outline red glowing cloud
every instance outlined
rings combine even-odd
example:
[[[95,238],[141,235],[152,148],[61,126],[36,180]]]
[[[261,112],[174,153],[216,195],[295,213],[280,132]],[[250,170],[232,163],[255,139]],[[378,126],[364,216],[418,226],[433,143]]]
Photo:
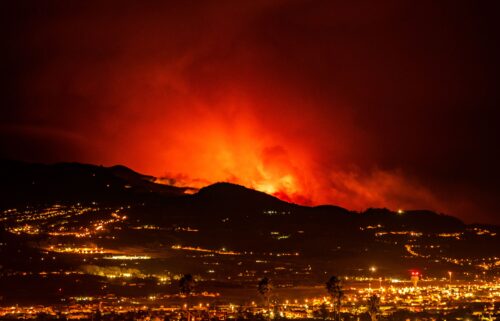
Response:
[[[27,11],[21,4],[6,22],[16,26],[17,35],[7,39],[10,66],[5,71],[6,106],[16,106],[5,111],[0,122],[0,146],[7,157],[39,161],[77,161],[110,165],[119,163],[178,185],[201,186],[220,181],[229,181],[257,189],[300,204],[331,203],[358,210],[368,207],[427,208],[471,218],[470,211],[488,217],[498,208],[495,157],[490,157],[495,127],[483,123],[493,119],[490,93],[497,90],[488,77],[488,47],[468,32],[474,27],[476,34],[487,34],[479,25],[465,26],[461,15],[471,8],[454,4],[445,22],[441,13],[450,11],[445,6],[423,4],[418,8],[397,2],[384,4],[344,4],[321,1],[312,6],[306,2],[230,2],[223,3],[184,3],[115,4],[65,3],[40,4]]]

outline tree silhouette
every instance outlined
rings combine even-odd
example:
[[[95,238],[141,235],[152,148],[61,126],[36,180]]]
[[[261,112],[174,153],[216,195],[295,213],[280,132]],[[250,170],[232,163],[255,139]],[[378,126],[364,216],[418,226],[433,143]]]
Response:
[[[188,321],[190,320],[189,303],[189,299],[191,295],[194,291],[196,283],[192,275],[190,274],[185,274],[179,281],[179,288],[180,294],[181,294],[187,297],[186,308],[187,313],[188,317]]]
[[[340,320],[340,311],[342,300],[344,293],[342,289],[342,285],[340,279],[335,276],[332,276],[326,283],[326,289],[332,300],[333,307],[335,318],[338,321]]]
[[[380,297],[375,294],[371,295],[367,301],[367,304],[368,312],[370,316],[372,321],[376,321],[378,317],[378,315],[380,311]]]
[[[180,279],[179,283],[180,293],[186,296],[190,296],[194,290],[195,286],[195,281],[192,275],[190,274],[186,274]]]
[[[266,277],[265,277],[259,281],[257,289],[259,293],[263,298],[266,303],[268,311],[269,311],[269,296],[272,289],[272,286],[269,279]]]

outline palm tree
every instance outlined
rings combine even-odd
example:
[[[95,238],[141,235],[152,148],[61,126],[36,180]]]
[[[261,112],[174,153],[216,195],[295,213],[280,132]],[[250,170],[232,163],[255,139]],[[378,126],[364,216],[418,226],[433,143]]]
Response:
[[[257,289],[259,293],[263,298],[266,303],[268,311],[269,311],[270,307],[269,306],[269,296],[272,289],[272,286],[270,280],[266,277],[265,277],[259,281]]]
[[[378,315],[380,311],[380,297],[375,294],[373,294],[367,301],[368,312],[370,316],[372,321],[377,321]]]
[[[331,296],[332,300],[335,318],[338,321],[340,321],[340,312],[341,302],[344,295],[344,293],[342,289],[342,285],[340,279],[335,276],[332,276],[326,283],[326,289],[329,295]]]
[[[180,293],[187,296],[191,295],[194,290],[196,282],[191,274],[186,274],[180,279],[179,283]]]
[[[196,283],[192,275],[190,274],[186,274],[180,279],[179,284],[179,286],[180,294],[187,297],[186,308],[187,313],[188,317],[188,321],[190,321],[189,304],[189,299],[191,295],[194,291]]]

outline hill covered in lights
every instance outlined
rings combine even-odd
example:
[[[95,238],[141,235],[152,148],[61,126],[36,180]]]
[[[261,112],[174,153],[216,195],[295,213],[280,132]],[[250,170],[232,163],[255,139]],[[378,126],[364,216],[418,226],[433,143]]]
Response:
[[[285,202],[273,196],[237,185],[226,183],[213,184],[197,191],[155,183],[154,177],[141,174],[122,166],[107,167],[70,163],[48,165],[3,161],[0,168],[2,178],[0,182],[0,229],[1,273],[64,271],[93,276],[96,282],[107,275],[146,278],[153,276],[163,280],[188,271],[222,287],[254,282],[263,275],[271,275],[278,283],[300,285],[323,281],[325,272],[357,276],[371,274],[369,267],[376,266],[379,274],[384,276],[405,277],[410,270],[419,270],[425,275],[439,277],[452,270],[465,276],[486,273],[498,274],[500,266],[498,255],[500,229],[496,226],[468,225],[454,217],[425,210],[394,211],[374,208],[356,212],[332,205],[309,207]],[[115,263],[129,259],[137,261],[133,266]]]

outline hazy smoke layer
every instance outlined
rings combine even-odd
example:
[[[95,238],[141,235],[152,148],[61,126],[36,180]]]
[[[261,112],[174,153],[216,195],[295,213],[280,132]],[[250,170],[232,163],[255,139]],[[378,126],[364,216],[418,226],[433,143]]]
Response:
[[[4,9],[4,37],[8,44],[2,81],[5,92],[0,131],[1,152],[7,157],[46,161],[72,160],[110,165],[118,163],[183,184],[200,186],[219,181],[232,181],[302,204],[332,203],[358,210],[377,205],[393,208],[429,208],[458,215],[467,220],[493,221],[498,210],[498,167],[495,163],[498,130],[492,125],[496,118],[496,51],[490,41],[494,11],[468,3],[407,3],[395,2],[355,4],[342,2],[262,1],[195,2],[181,1],[177,4],[158,2],[35,2]]]

